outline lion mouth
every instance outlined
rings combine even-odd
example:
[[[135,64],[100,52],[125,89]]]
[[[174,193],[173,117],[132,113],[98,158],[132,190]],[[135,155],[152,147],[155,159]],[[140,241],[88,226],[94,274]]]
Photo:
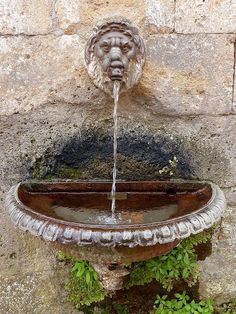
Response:
[[[108,74],[111,80],[117,80],[121,81],[123,77],[124,73],[124,68],[122,64],[121,63],[117,64],[119,63],[113,63],[109,68]]]

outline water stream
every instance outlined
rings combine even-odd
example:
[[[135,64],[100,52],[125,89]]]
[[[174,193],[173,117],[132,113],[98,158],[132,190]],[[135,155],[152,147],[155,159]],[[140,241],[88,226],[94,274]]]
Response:
[[[118,119],[117,115],[118,107],[119,96],[120,88],[120,82],[118,81],[114,81],[113,91],[114,105],[113,119],[114,121],[114,132],[113,139],[114,137],[113,148],[113,156],[114,160],[113,169],[113,180],[111,194],[112,203],[111,207],[112,217],[116,216],[115,215],[116,201],[116,175],[117,171],[116,167],[117,159],[117,143],[118,123]]]

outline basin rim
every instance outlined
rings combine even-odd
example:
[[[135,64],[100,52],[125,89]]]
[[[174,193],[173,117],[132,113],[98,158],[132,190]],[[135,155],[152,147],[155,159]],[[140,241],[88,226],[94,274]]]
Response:
[[[5,209],[10,217],[12,222],[22,230],[30,232],[33,236],[41,236],[44,240],[51,241],[57,241],[63,244],[94,245],[110,247],[120,246],[124,246],[132,248],[138,246],[152,246],[158,244],[164,244],[172,242],[176,240],[181,240],[188,237],[192,234],[196,234],[212,227],[215,223],[219,222],[226,208],[226,200],[223,192],[216,184],[206,181],[187,181],[193,183],[200,183],[210,185],[212,192],[212,196],[206,205],[191,213],[172,219],[160,222],[145,224],[140,224],[129,226],[100,225],[100,226],[86,224],[74,223],[42,215],[36,215],[28,210],[26,205],[21,202],[18,196],[18,192],[19,188],[22,183],[13,186],[6,195],[5,204]]]

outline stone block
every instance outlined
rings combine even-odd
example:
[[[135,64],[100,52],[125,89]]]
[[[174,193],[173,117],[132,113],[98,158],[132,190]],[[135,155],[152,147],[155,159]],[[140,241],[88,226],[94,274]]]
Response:
[[[236,151],[235,132],[236,116],[222,116],[220,117],[197,117],[188,119],[183,122],[179,122],[182,126],[177,127],[178,122],[175,122],[176,126],[181,132],[182,136],[186,135],[188,139],[187,142],[188,149],[190,153],[196,178],[203,180],[210,180],[224,187],[236,186],[236,174],[235,170],[236,164]]]
[[[111,17],[111,12],[113,12],[113,15],[116,16],[126,17],[127,18],[137,25],[141,22],[145,15],[146,11],[146,5],[145,1],[138,2],[134,0],[130,0],[128,1],[124,0],[118,1],[120,0],[112,0],[104,2],[103,0],[99,0],[91,2],[90,0],[85,0],[81,5],[80,12],[81,20],[81,24],[89,26],[90,29],[103,20]]]
[[[26,34],[30,35],[41,34],[49,34],[52,30],[52,23],[50,14],[51,12],[51,0],[34,0],[30,1],[24,0],[2,0],[0,3],[0,34]]]
[[[236,249],[236,237],[235,233],[236,223],[236,207],[232,208],[228,208],[220,228],[216,233],[212,241],[213,249],[212,254],[203,261],[199,262],[201,271],[200,273],[199,290],[200,295],[203,299],[212,298],[217,305],[235,299],[236,293],[235,279],[236,275],[236,257],[234,253]]]
[[[49,313],[47,314],[61,313],[60,301],[58,296],[59,290],[53,281],[53,274],[49,272],[38,273],[36,272],[21,276],[19,273],[17,277],[1,277],[0,290],[0,302],[1,306],[0,313],[4,314],[5,313],[11,314],[22,313]]]
[[[202,114],[211,115],[224,114],[232,112],[232,95],[234,52],[234,46],[230,39],[225,35],[161,35],[163,36],[153,37],[148,40],[146,44],[147,48],[147,59],[141,81],[133,91],[136,96],[137,100],[149,109],[159,114],[172,115],[197,115]]]
[[[80,3],[81,26],[79,32],[82,38],[87,38],[96,24],[101,22],[106,19],[111,17],[111,13],[112,11],[114,16],[120,16],[126,18],[131,21],[134,25],[139,27],[142,33],[147,34],[145,35],[156,33],[168,33],[173,31],[174,25],[174,0],[161,0],[153,1],[149,0],[145,1],[125,0],[120,1],[116,0],[105,1],[99,0],[93,2],[86,0]]]
[[[236,32],[236,1],[226,0],[217,1],[213,0],[206,1],[198,0],[176,0],[176,10],[175,15],[176,19],[175,26],[175,30],[179,33],[231,33]]]
[[[89,78],[85,68],[83,56],[84,52],[81,46],[77,35],[65,35],[57,37],[51,35],[43,36],[24,37],[24,36],[0,38],[0,61],[1,65],[0,70],[0,96],[1,102],[0,115],[7,115],[20,112],[23,113],[48,102],[54,102],[57,98],[60,102],[79,103],[87,103],[93,99],[97,99],[98,102],[105,97],[92,83]]]

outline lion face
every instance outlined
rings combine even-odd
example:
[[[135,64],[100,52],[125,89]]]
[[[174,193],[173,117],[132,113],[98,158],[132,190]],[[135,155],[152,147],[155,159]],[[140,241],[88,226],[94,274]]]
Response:
[[[90,75],[96,85],[110,94],[113,87],[113,81],[117,80],[121,82],[121,87],[123,90],[131,87],[138,82],[141,76],[145,51],[143,42],[141,38],[138,34],[138,30],[130,25],[130,23],[122,21],[124,22],[112,22],[104,24],[96,29],[96,32],[92,36],[86,46],[85,58],[89,75]]]
[[[102,69],[112,81],[117,80],[122,81],[124,75],[127,71],[129,67],[129,61],[135,58],[136,52],[136,46],[133,41],[131,37],[124,34],[117,32],[109,32],[103,35],[100,39],[95,45],[95,54],[99,60]]]

